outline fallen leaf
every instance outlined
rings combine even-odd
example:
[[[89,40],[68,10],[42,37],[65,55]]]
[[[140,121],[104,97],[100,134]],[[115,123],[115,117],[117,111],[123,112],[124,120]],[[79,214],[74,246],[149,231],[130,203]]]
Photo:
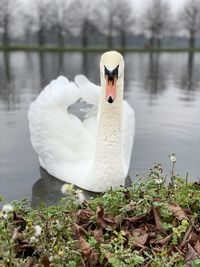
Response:
[[[200,241],[198,240],[195,245],[194,247],[195,251],[199,254],[197,255],[200,256]]]
[[[99,260],[99,254],[94,250],[93,249],[88,259],[88,264],[86,264],[90,267],[92,267],[97,266],[97,264]]]
[[[34,263],[35,262],[33,258],[29,257],[28,258],[25,264],[24,263],[24,267],[32,267]]]
[[[186,266],[187,267],[191,267],[192,265],[192,261],[198,258],[198,254],[196,252],[189,243],[188,245],[187,243],[186,256],[185,260]]]
[[[79,225],[75,223],[74,225],[77,235],[80,236],[84,234],[87,234],[87,232],[84,228]]]
[[[191,235],[190,235],[192,231],[192,226],[190,226],[186,232],[181,243],[179,247],[181,248],[185,246],[185,244],[189,242],[191,238]]]
[[[167,244],[168,244],[168,243],[171,239],[173,235],[174,234],[171,234],[162,239],[155,242],[155,244],[159,244],[163,246]]]
[[[146,214],[143,215],[130,217],[126,217],[125,220],[129,222],[134,223],[146,217]]]
[[[94,236],[98,243],[104,243],[104,238],[102,229],[99,230],[95,229],[96,230],[92,231],[93,236]]]
[[[88,222],[91,217],[93,214],[93,212],[89,209],[82,209],[78,211],[77,216],[77,217],[79,221]]]
[[[181,221],[182,220],[184,219],[189,220],[188,216],[186,214],[182,208],[178,205],[172,204],[168,204],[169,209],[174,215],[177,219]]]
[[[141,245],[145,245],[146,241],[147,243],[148,237],[148,233],[141,235],[136,238],[135,239],[134,241],[139,244]]]
[[[163,229],[160,217],[158,212],[156,208],[156,207],[153,206],[152,208],[155,222],[156,226],[156,230],[158,230],[162,232],[167,232]]]
[[[88,242],[81,236],[80,235],[78,245],[80,249],[84,256],[88,256],[91,252],[91,248]]]
[[[43,256],[42,260],[42,264],[46,267],[49,267],[50,266],[50,262],[48,257],[47,256]]]
[[[108,218],[106,218],[104,214],[104,210],[103,208],[98,206],[96,210],[96,221],[99,226],[99,227],[103,228],[103,229],[108,227],[109,226],[114,226],[115,224],[115,223],[112,219]]]
[[[97,263],[99,259],[99,255],[96,250],[92,248],[88,242],[81,236],[80,235],[78,242],[79,249],[80,249],[82,254],[84,255],[85,259],[86,266],[91,267],[96,266]]]

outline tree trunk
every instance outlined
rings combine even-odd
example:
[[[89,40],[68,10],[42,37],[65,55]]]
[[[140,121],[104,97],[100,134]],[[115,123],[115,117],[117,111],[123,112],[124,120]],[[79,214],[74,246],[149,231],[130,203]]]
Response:
[[[64,47],[64,37],[60,29],[58,32],[58,46],[60,47]]]
[[[121,47],[124,48],[126,47],[126,34],[124,30],[121,30],[120,36],[121,42]]]
[[[81,44],[83,48],[86,48],[88,45],[88,25],[89,27],[88,22],[87,20],[85,21],[84,22],[82,28],[82,35]]]
[[[113,26],[112,15],[110,15],[109,23],[108,28],[108,40],[107,38],[108,43],[108,47],[110,50],[113,46]]]
[[[42,26],[38,31],[38,44],[39,46],[43,46],[44,44],[44,30]]]
[[[5,17],[4,22],[4,27],[3,31],[4,29],[3,36],[3,44],[4,46],[8,46],[10,45],[9,34],[9,18],[7,17]]]
[[[161,47],[161,41],[160,37],[157,37],[156,40],[156,48],[160,49]]]
[[[154,48],[155,43],[155,39],[154,35],[152,35],[149,40],[150,46],[150,48]]]
[[[194,33],[192,32],[190,32],[189,45],[190,50],[191,49],[195,48],[195,42]]]

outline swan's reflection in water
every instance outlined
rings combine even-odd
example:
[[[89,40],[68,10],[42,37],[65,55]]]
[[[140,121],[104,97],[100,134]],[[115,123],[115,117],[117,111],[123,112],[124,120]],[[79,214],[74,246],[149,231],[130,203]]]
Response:
[[[62,197],[66,196],[61,191],[62,184],[66,183],[62,181],[49,174],[46,170],[41,167],[40,168],[40,172],[41,178],[34,183],[32,189],[31,207],[37,207],[42,203],[43,203],[47,206],[55,205],[58,204]],[[98,193],[85,190],[75,186],[75,189],[81,189],[84,195],[84,198],[87,199],[91,197],[95,197],[102,193]],[[128,175],[125,182],[125,186],[127,187],[131,185],[131,180],[129,176]]]
[[[40,167],[40,172],[41,178],[35,182],[32,188],[32,194],[31,205],[32,207],[36,207],[43,203],[47,206],[50,206],[58,203],[63,196],[64,196],[61,191],[61,188],[64,183],[64,182],[59,180],[56,178],[52,176],[44,169]]]

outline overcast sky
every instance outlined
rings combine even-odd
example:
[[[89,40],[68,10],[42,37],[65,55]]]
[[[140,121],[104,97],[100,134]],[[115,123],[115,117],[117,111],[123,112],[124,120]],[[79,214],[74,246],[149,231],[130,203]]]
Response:
[[[172,8],[172,10],[176,11],[177,10],[182,6],[183,6],[186,0],[166,0],[166,2],[169,2]],[[135,7],[141,9],[144,5],[149,3],[149,0],[132,0],[134,4]],[[191,1],[193,0],[189,0]]]
[[[174,11],[178,10],[182,5],[183,7],[183,5],[186,0],[166,0],[164,1],[169,2],[171,6]],[[143,5],[148,4],[148,2],[151,0],[131,0],[136,8],[137,8],[141,9]],[[29,2],[32,0],[22,0],[25,2]],[[191,1],[193,0],[189,0]]]

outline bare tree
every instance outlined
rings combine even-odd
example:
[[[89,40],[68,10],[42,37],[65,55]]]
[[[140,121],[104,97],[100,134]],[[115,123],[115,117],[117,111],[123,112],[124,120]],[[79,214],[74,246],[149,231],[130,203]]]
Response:
[[[26,9],[23,13],[23,16],[25,20],[25,26],[26,30],[28,30],[34,33],[36,33],[37,37],[37,42],[39,46],[43,46],[45,43],[45,33],[46,31],[49,27],[49,8],[50,2],[47,0],[33,0],[35,1],[27,2]]]
[[[114,1],[113,0],[111,4],[109,0],[105,0],[100,2],[99,1],[99,5],[101,2],[102,8],[100,9],[96,9],[95,13],[98,18],[99,18],[95,23],[96,26],[99,32],[100,32],[107,37],[107,46],[111,49],[113,46],[114,40],[112,39],[117,36],[117,32],[116,27],[117,22],[116,20],[117,18],[116,13],[117,15],[116,2]],[[98,22],[100,21],[101,23]]]
[[[156,47],[160,48],[161,44],[161,40],[163,36],[171,31],[172,25],[172,15],[169,3],[164,0],[151,0],[146,8],[143,12],[141,18],[141,25],[144,30],[150,37],[150,46],[152,47]]]
[[[50,21],[50,28],[57,33],[58,45],[61,47],[63,47],[65,43],[65,37],[68,36],[76,35],[78,32],[78,28],[80,24],[79,20],[77,18],[78,10],[79,6],[78,8],[76,1],[64,0],[54,0],[53,4],[50,8],[50,17],[49,15]]]
[[[107,38],[107,47],[112,48],[114,44],[114,40],[118,35],[120,38],[120,45],[123,47],[127,46],[126,45],[127,34],[131,32],[134,21],[133,14],[133,7],[131,3],[131,1],[127,0],[122,1],[120,0],[108,1],[110,0],[104,0],[101,10],[98,10],[101,23],[97,23],[97,27]]]
[[[131,32],[135,21],[134,19],[133,10],[133,6],[129,0],[123,0],[125,1],[118,0],[116,1],[117,7],[117,23],[116,27],[119,35],[120,37],[120,43],[122,48],[126,47],[127,35]]]
[[[2,43],[5,47],[6,46],[10,45],[10,39],[11,29],[13,25],[13,21],[15,16],[15,9],[17,4],[16,0],[0,0],[0,28],[2,35]]]
[[[188,1],[186,2],[184,7],[183,8],[180,12],[179,17],[180,24],[182,29],[187,31],[189,35],[189,44],[188,42],[189,48],[194,48],[195,46],[195,39],[197,35],[200,31],[200,4],[199,0],[191,0],[193,1]]]
[[[99,14],[100,14],[97,10],[97,1],[83,0],[85,1],[79,0],[76,1],[79,8],[77,10],[77,16],[79,19],[80,25],[79,23],[80,32],[81,46],[84,48],[88,46],[90,38],[89,39],[90,36],[94,36],[94,32],[97,31],[97,27],[95,26],[98,22],[99,24]]]

